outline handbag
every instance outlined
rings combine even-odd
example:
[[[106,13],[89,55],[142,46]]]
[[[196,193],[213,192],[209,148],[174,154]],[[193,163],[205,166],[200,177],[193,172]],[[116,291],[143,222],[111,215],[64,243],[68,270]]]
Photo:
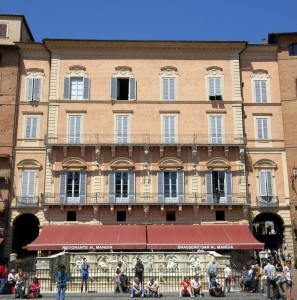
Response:
[[[227,279],[231,281],[232,279],[232,275],[230,273],[227,278],[229,278]]]

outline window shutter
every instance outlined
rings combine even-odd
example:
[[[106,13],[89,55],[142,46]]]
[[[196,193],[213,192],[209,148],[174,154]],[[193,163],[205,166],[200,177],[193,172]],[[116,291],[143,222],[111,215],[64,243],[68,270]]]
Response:
[[[272,172],[270,171],[266,171],[267,188],[267,195],[271,197],[272,195],[273,197],[273,191],[272,176]]]
[[[80,203],[86,203],[86,196],[87,180],[87,172],[85,171],[80,171],[80,188],[79,186],[80,190],[80,194],[79,192],[80,198]]]
[[[225,182],[226,198],[227,202],[232,202],[233,199],[232,194],[232,172],[230,171],[225,171]]]
[[[212,116],[210,117],[211,135],[211,142],[214,143],[222,143],[222,117],[218,116]]]
[[[111,77],[111,100],[117,100],[117,78],[115,77]]]
[[[135,77],[131,77],[129,80],[129,100],[136,100],[136,79]]]
[[[214,77],[215,85],[215,95],[222,95],[221,90],[221,78],[217,77],[215,79]]]
[[[170,116],[169,119],[169,131],[170,139],[170,143],[174,143],[175,141],[175,118],[174,116]]]
[[[209,96],[215,96],[215,78],[210,77],[209,79],[208,77],[208,84],[209,92]]]
[[[267,81],[262,81],[261,84],[262,100],[262,102],[267,103]]]
[[[35,78],[34,81],[33,97],[33,101],[40,101],[41,89],[41,79],[39,78]]]
[[[26,100],[28,101],[32,101],[33,97],[33,78],[28,78],[27,81],[27,87]]]
[[[116,122],[117,122],[116,126],[117,130],[117,134],[116,132],[117,138],[117,143],[127,143],[128,141],[128,117],[126,116],[117,116]]]
[[[69,116],[69,142],[72,143],[80,143],[81,127],[81,116]]]
[[[184,171],[179,171],[181,170],[177,171],[178,190],[178,202],[183,202],[184,200]]]
[[[21,196],[22,198],[27,196],[28,185],[29,179],[29,172],[27,171],[23,171],[22,174],[22,179]]]
[[[222,117],[218,116],[217,115],[216,119],[217,130],[216,128],[217,135],[217,143],[222,143]]]
[[[32,201],[34,200],[35,192],[35,184],[36,178],[35,171],[29,171],[31,172],[27,172],[29,173],[28,190],[28,196]]]
[[[135,202],[135,171],[128,171],[128,192],[129,202],[131,203]]]
[[[266,171],[260,171],[259,174],[259,182],[260,194],[261,200],[266,202],[267,200],[267,194],[266,177]]]
[[[66,203],[67,195],[66,191],[67,189],[67,171],[61,171],[60,174],[60,203]]]
[[[175,88],[176,86],[175,82],[176,82],[175,78],[170,78],[169,81],[169,99],[171,100],[175,100],[176,96],[175,95]]]
[[[38,118],[35,117],[31,118],[31,138],[37,138],[37,119]]]
[[[263,131],[263,139],[268,139],[268,120],[266,119],[262,119]]]
[[[63,97],[65,100],[69,100],[70,98],[70,77],[65,77],[64,80],[64,92]]]
[[[255,98],[256,102],[259,102],[257,103],[261,102],[261,81],[257,80],[258,81],[254,81],[255,94]]]
[[[83,80],[83,100],[89,100],[90,94],[90,78],[88,77],[84,77]]]
[[[164,203],[164,171],[158,171],[157,173],[158,189],[158,202],[160,203]]]
[[[26,127],[25,134],[25,138],[31,138],[31,133],[32,119],[31,117],[27,117],[26,120],[25,129]]]
[[[169,79],[167,78],[162,78],[163,94],[163,100],[169,100]]]
[[[35,193],[35,180],[36,178],[35,171],[23,171],[22,174],[22,179],[21,196],[21,200],[24,201],[31,201],[31,203],[34,199]]]
[[[263,139],[262,124],[262,119],[256,119],[257,129],[257,136],[258,134],[257,138],[259,139]]]
[[[213,203],[213,188],[212,175],[212,171],[205,171],[205,177],[206,193],[206,201],[209,203]]]
[[[111,203],[115,203],[115,179],[116,171],[111,171],[108,175],[108,182],[109,198],[109,202]]]

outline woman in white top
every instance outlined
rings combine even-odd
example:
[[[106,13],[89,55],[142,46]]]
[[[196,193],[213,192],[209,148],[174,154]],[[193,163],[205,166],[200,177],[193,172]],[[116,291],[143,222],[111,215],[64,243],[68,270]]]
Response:
[[[225,292],[227,286],[228,292],[230,292],[230,288],[231,284],[232,276],[230,265],[231,264],[227,263],[225,269],[224,267],[225,281],[223,292]]]
[[[286,265],[283,269],[284,277],[286,283],[287,291],[287,300],[291,300],[291,293],[293,281],[292,277],[291,266],[291,260],[286,260]]]

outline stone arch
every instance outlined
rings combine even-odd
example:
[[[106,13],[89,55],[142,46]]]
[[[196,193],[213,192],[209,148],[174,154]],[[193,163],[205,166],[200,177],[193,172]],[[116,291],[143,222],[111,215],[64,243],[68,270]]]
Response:
[[[62,162],[63,166],[64,164],[67,165],[65,164],[70,165],[85,165],[86,163],[83,159],[76,157],[69,157],[67,158],[63,161]]]
[[[42,165],[36,160],[32,159],[25,159],[21,161],[17,164],[18,169],[21,170],[40,170],[42,169]]]
[[[277,164],[271,160],[267,159],[261,159],[257,161],[256,161],[253,166],[256,169],[277,169]]]

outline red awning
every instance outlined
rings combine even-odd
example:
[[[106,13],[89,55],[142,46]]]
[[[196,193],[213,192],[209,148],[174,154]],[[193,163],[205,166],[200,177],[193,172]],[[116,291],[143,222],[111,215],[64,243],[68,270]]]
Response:
[[[263,249],[264,245],[255,239],[249,229],[247,225],[231,225],[226,225],[147,225],[147,249],[188,250],[202,249],[205,250],[216,250],[239,249]]]
[[[27,245],[27,250],[83,250],[87,251],[94,250],[129,249],[146,249],[146,225],[50,225],[44,227],[41,233],[31,244]]]

